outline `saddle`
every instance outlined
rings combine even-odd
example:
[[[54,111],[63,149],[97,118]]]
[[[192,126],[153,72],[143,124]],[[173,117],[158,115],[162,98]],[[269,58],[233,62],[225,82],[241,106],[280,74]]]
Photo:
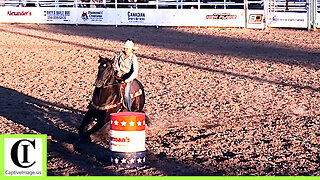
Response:
[[[123,81],[122,80],[120,87],[120,91],[121,99],[120,101],[123,106],[123,107],[127,108],[124,102],[124,98],[125,88],[127,84],[128,83],[126,83]],[[136,90],[133,88],[131,88],[130,96],[132,100],[133,101],[135,97],[137,97],[143,94],[143,92],[141,88],[140,88],[137,90]]]

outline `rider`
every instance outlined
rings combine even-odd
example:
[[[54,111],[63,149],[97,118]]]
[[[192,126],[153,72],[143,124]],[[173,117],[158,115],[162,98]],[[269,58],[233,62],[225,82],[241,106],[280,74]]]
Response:
[[[138,63],[137,58],[133,51],[138,49],[134,44],[132,40],[127,40],[124,46],[123,45],[124,50],[121,52],[116,61],[115,71],[116,79],[121,82],[124,83],[125,87],[124,101],[128,111],[131,111],[132,100],[130,96],[131,89],[133,80],[138,76]]]

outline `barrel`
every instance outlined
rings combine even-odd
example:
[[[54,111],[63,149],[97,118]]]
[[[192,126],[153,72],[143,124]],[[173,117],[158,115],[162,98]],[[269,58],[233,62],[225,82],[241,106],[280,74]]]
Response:
[[[122,112],[118,113],[112,113],[111,116],[110,145],[111,155],[111,161],[114,166],[128,168],[141,167],[145,165],[146,150],[145,147],[145,114],[137,112]]]

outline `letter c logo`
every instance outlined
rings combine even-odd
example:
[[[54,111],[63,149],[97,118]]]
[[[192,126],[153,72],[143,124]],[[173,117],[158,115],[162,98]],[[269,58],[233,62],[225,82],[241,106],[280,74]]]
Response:
[[[25,141],[30,143],[33,147],[35,150],[35,140],[31,141],[26,139],[23,139],[18,141],[12,146],[11,153],[11,158],[14,164],[19,167],[22,168],[28,168],[34,165],[35,164],[35,160],[34,162],[30,164],[30,162],[28,160],[28,147],[31,145],[22,145],[23,149],[23,161],[21,163],[19,162],[18,153],[18,148],[20,144],[20,143]],[[26,163],[30,165],[25,165]],[[21,164],[22,163],[24,164]]]

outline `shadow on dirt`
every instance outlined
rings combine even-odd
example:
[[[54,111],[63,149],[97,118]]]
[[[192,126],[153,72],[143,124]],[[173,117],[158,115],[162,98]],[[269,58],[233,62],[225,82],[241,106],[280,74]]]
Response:
[[[199,46],[191,48],[190,51],[194,51],[195,48],[202,48],[204,52],[216,54],[215,46],[219,46],[218,50],[226,48],[225,51],[232,55],[237,56],[237,53],[241,53],[244,56],[251,58],[255,57],[261,59],[271,57],[270,61],[274,61],[287,64],[293,64],[313,68],[317,70],[320,69],[320,61],[318,53],[312,53],[301,50],[301,51],[285,48],[280,48],[274,47],[270,55],[270,47],[266,47],[264,44],[248,41],[227,39],[209,36],[208,38],[218,38],[220,41],[212,41],[212,45],[205,42],[199,44]],[[164,35],[168,33],[170,37],[175,35],[170,34],[172,30],[168,29],[162,29],[158,30],[154,28],[136,27],[118,27],[118,28],[107,26],[84,26],[48,25],[33,27],[37,25],[17,25],[28,29],[32,29],[57,33],[87,36],[98,38],[103,38],[107,39],[112,37],[117,40],[124,40],[126,32],[121,32],[127,30],[129,34],[137,28],[139,30],[136,34],[143,37],[140,33],[145,32],[149,30],[158,31],[154,33],[164,33],[163,36],[168,37]],[[263,78],[252,75],[237,73],[217,68],[211,68],[201,65],[197,65],[187,62],[189,61],[184,62],[178,61],[173,58],[171,59],[160,58],[152,55],[136,54],[139,57],[149,59],[156,61],[170,63],[184,66],[196,69],[242,78],[249,79],[261,82],[264,82],[276,85],[288,86],[293,88],[306,89],[319,92],[320,88],[309,86],[305,86],[291,82],[285,82]],[[114,52],[114,50],[103,47],[99,47],[88,45],[46,37],[11,31],[0,28],[0,31],[2,31],[35,38],[64,43],[80,47],[87,48],[99,51],[105,51]],[[244,49],[235,48],[228,50],[229,46],[225,44],[228,40],[229,45],[236,43]],[[94,30],[93,28],[101,29],[101,31],[106,33],[94,33],[90,34],[90,29]],[[170,46],[170,42],[168,47],[172,46],[172,49],[179,48],[179,45],[172,43]],[[183,33],[179,32],[173,32],[173,34],[178,33],[177,36],[183,36]],[[156,46],[167,48],[165,45],[160,43]],[[193,35],[201,39],[204,37],[197,35]],[[186,51],[186,47],[182,46],[181,48]],[[186,38],[192,35],[185,34]],[[208,48],[201,47],[205,45]],[[254,46],[260,47],[258,49]],[[58,27],[55,30],[54,27]],[[162,38],[159,42],[162,42]],[[144,43],[150,43],[148,41]]]
[[[62,158],[63,160],[76,166],[80,169],[82,169],[82,173],[72,174],[70,175],[92,175],[96,176],[109,175],[124,175],[104,168],[105,167],[111,165],[110,158],[110,150],[103,147],[97,144],[89,142],[79,142],[78,140],[77,129],[83,117],[84,112],[58,104],[47,102],[28,96],[14,90],[3,87],[0,86],[0,116],[2,116],[9,120],[42,134],[47,134],[48,138],[48,154],[53,154],[54,157]],[[157,157],[152,152],[148,152],[149,160],[147,158],[147,163],[150,168],[154,168],[163,172],[167,175],[204,175],[204,173],[196,171],[192,167],[188,167],[180,163],[165,159],[162,158],[160,166]],[[183,172],[175,171],[171,168],[173,163],[180,167],[183,167],[184,171]],[[48,170],[48,175],[61,175],[61,174]],[[48,163],[50,160],[51,156],[48,157]]]
[[[137,44],[151,46],[168,49],[172,49],[198,53],[207,53],[215,55],[230,56],[240,57],[252,59],[289,64],[293,64],[301,66],[310,67],[316,66],[320,63],[319,54],[320,52],[309,52],[311,51],[301,49],[284,47],[279,44],[277,45],[266,42],[255,42],[251,40],[242,40],[231,38],[225,38],[217,36],[201,35],[181,32],[177,31],[173,28],[160,28],[158,29],[154,27],[134,27],[122,26],[118,27],[110,26],[81,26],[59,25],[43,25],[39,26],[35,25],[15,25],[23,28],[43,31],[47,32],[58,33],[66,35],[81,36],[109,40],[124,41],[127,39],[133,39]]]

